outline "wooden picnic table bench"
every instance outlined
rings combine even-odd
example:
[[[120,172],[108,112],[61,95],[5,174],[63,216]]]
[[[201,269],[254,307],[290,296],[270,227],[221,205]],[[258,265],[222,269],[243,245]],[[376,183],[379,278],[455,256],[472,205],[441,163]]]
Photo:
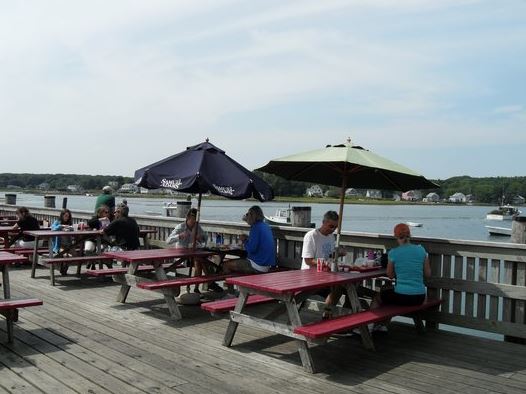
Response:
[[[117,302],[124,303],[132,286],[137,287],[143,283],[165,281],[169,279],[163,265],[164,261],[180,261],[184,259],[205,258],[214,255],[214,252],[197,249],[187,249],[168,248],[164,249],[153,249],[126,251],[112,251],[104,252],[104,255],[129,264],[126,273],[120,273],[112,276],[114,281],[121,284],[121,288],[117,297]],[[179,293],[180,286],[170,286],[162,287],[158,289],[163,295],[169,309],[170,317],[176,320],[181,319],[182,315],[176,302],[175,298]],[[140,276],[141,272],[139,270],[140,265],[145,263],[150,264],[154,267],[153,273],[156,279],[147,278]]]
[[[414,313],[425,311],[438,307],[442,301],[435,299],[427,299],[423,304],[412,306],[384,305],[376,309],[367,310],[347,315],[303,325],[294,328],[293,332],[304,336],[310,340],[315,341],[321,339],[326,339],[328,336],[368,324],[380,322],[393,317],[413,314],[416,328],[422,331],[423,327],[420,317]]]
[[[93,269],[85,271],[88,276],[100,277],[111,276],[116,275],[125,274],[129,271],[127,267],[117,267],[119,268],[98,269],[98,270]],[[140,265],[137,270],[138,273],[145,273],[154,271],[155,267],[152,265]],[[173,263],[167,263],[162,265],[165,270],[173,267]],[[183,268],[186,266],[183,264],[174,266],[175,269],[179,268]]]
[[[9,268],[12,263],[21,262],[27,259],[23,256],[16,255],[5,251],[0,251],[0,268],[2,275],[3,299],[0,300],[0,314],[6,317],[7,325],[8,342],[13,342],[13,324],[18,318],[18,309],[21,308],[42,304],[41,300],[32,299],[24,300],[17,300],[11,299],[9,273]]]
[[[218,313],[222,313],[232,311],[235,307],[238,301],[238,298],[231,298],[229,299],[225,299],[204,303],[200,305],[202,309],[209,312],[213,314]],[[266,296],[260,295],[249,295],[245,304],[245,306],[256,305],[264,304],[277,301],[274,298]]]
[[[77,265],[77,276],[81,276],[80,275],[81,268],[83,264],[99,263],[100,264],[105,262],[112,264],[113,259],[109,257],[101,255],[97,255],[93,256],[77,256],[71,257],[49,258],[42,258],[41,263],[46,266],[50,269],[50,281],[52,286],[55,286],[55,266],[72,265]]]
[[[8,343],[12,343],[14,338],[13,327],[14,322],[18,321],[18,309],[35,306],[42,305],[43,301],[39,299],[2,299],[0,302],[0,314],[6,318],[7,326],[7,331]]]
[[[321,289],[336,286],[343,286],[350,300],[352,314],[362,311],[356,288],[360,284],[365,280],[385,276],[385,268],[367,272],[334,273],[328,272],[317,272],[311,268],[310,270],[294,270],[230,278],[226,279],[226,283],[238,286],[240,294],[235,307],[230,313],[230,321],[222,344],[230,347],[239,324],[266,330],[278,334],[288,336],[295,339],[303,366],[309,372],[315,372],[314,364],[308,346],[309,338],[301,334],[295,332],[295,328],[303,326],[298,308],[307,298]],[[265,318],[258,317],[250,314],[246,308],[249,296],[254,294],[268,297],[282,302],[288,315],[288,323],[282,323],[275,320],[276,315],[271,313]],[[374,349],[373,341],[366,325],[362,323],[359,327],[363,344],[366,348]]]

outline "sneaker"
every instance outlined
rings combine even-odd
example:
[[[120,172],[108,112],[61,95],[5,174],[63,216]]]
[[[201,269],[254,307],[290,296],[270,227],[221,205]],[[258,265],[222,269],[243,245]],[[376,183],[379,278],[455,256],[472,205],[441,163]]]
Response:
[[[384,333],[388,332],[388,331],[387,327],[383,324],[373,323],[368,324],[369,333],[376,332],[384,332]]]
[[[213,282],[208,284],[208,290],[219,293],[224,291],[223,287],[222,287],[215,282]]]

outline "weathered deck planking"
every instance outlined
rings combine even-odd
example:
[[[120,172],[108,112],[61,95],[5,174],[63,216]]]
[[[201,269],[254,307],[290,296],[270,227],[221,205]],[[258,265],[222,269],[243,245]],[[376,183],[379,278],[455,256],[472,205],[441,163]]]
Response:
[[[341,338],[313,348],[313,358],[321,373],[313,375],[303,372],[294,342],[286,338],[240,326],[232,348],[221,347],[228,320],[213,317],[196,307],[182,307],[183,320],[175,322],[170,320],[161,294],[133,289],[126,304],[115,303],[118,289],[111,281],[97,278],[58,277],[58,287],[51,287],[45,279],[30,279],[28,269],[15,269],[10,272],[13,296],[38,297],[44,299],[44,306],[21,311],[20,320],[15,327],[15,344],[5,344],[5,323],[0,319],[0,393],[57,393],[68,392],[91,393],[201,393],[206,391],[214,393],[248,392],[253,393],[345,393],[349,392],[378,394],[393,393],[522,393],[526,391],[526,346],[500,342],[440,331],[418,337],[411,327],[398,324],[393,326],[389,335],[375,335],[376,353],[363,349],[359,337]],[[270,306],[258,306],[264,314]]]

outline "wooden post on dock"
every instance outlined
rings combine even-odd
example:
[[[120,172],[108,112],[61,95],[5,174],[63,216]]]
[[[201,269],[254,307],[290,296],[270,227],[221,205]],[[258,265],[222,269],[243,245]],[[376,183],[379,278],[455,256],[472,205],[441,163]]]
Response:
[[[44,207],[49,208],[55,208],[55,198],[57,197],[50,195],[45,195],[44,198]]]
[[[292,207],[291,222],[292,227],[310,227],[311,223],[311,207],[303,207],[296,206],[298,207]]]
[[[511,242],[513,243],[526,244],[526,217],[522,216],[516,216],[512,222],[512,229]],[[514,300],[511,312],[511,320],[516,323],[526,324],[526,313],[525,302]],[[518,263],[514,263],[511,278],[513,285],[520,286],[526,286],[526,269],[524,268],[524,264]],[[526,344],[526,339],[510,336],[505,336],[504,341],[525,344]]]

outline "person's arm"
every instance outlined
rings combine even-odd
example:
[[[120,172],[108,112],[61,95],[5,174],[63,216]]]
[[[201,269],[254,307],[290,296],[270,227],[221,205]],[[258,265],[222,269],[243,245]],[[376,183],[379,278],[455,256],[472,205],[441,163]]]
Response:
[[[180,238],[180,234],[185,232],[184,231],[181,225],[177,225],[171,233],[166,240],[166,243],[169,245],[175,244]]]
[[[395,277],[395,273],[394,264],[392,261],[388,261],[386,272],[388,277],[391,279],[394,279]]]
[[[304,237],[302,250],[302,254],[301,255],[306,264],[310,267],[315,267],[316,265],[315,252],[315,247],[313,238],[308,232]]]
[[[248,253],[255,253],[258,247],[259,243],[260,233],[259,229],[255,226],[252,226],[250,230],[248,238],[244,241],[244,245],[245,249]]]
[[[56,231],[60,231],[62,228],[62,226],[59,220],[55,220],[51,225],[51,230]]]
[[[424,278],[426,278],[426,279],[431,277],[431,268],[429,259],[427,255],[426,256],[424,262]]]

